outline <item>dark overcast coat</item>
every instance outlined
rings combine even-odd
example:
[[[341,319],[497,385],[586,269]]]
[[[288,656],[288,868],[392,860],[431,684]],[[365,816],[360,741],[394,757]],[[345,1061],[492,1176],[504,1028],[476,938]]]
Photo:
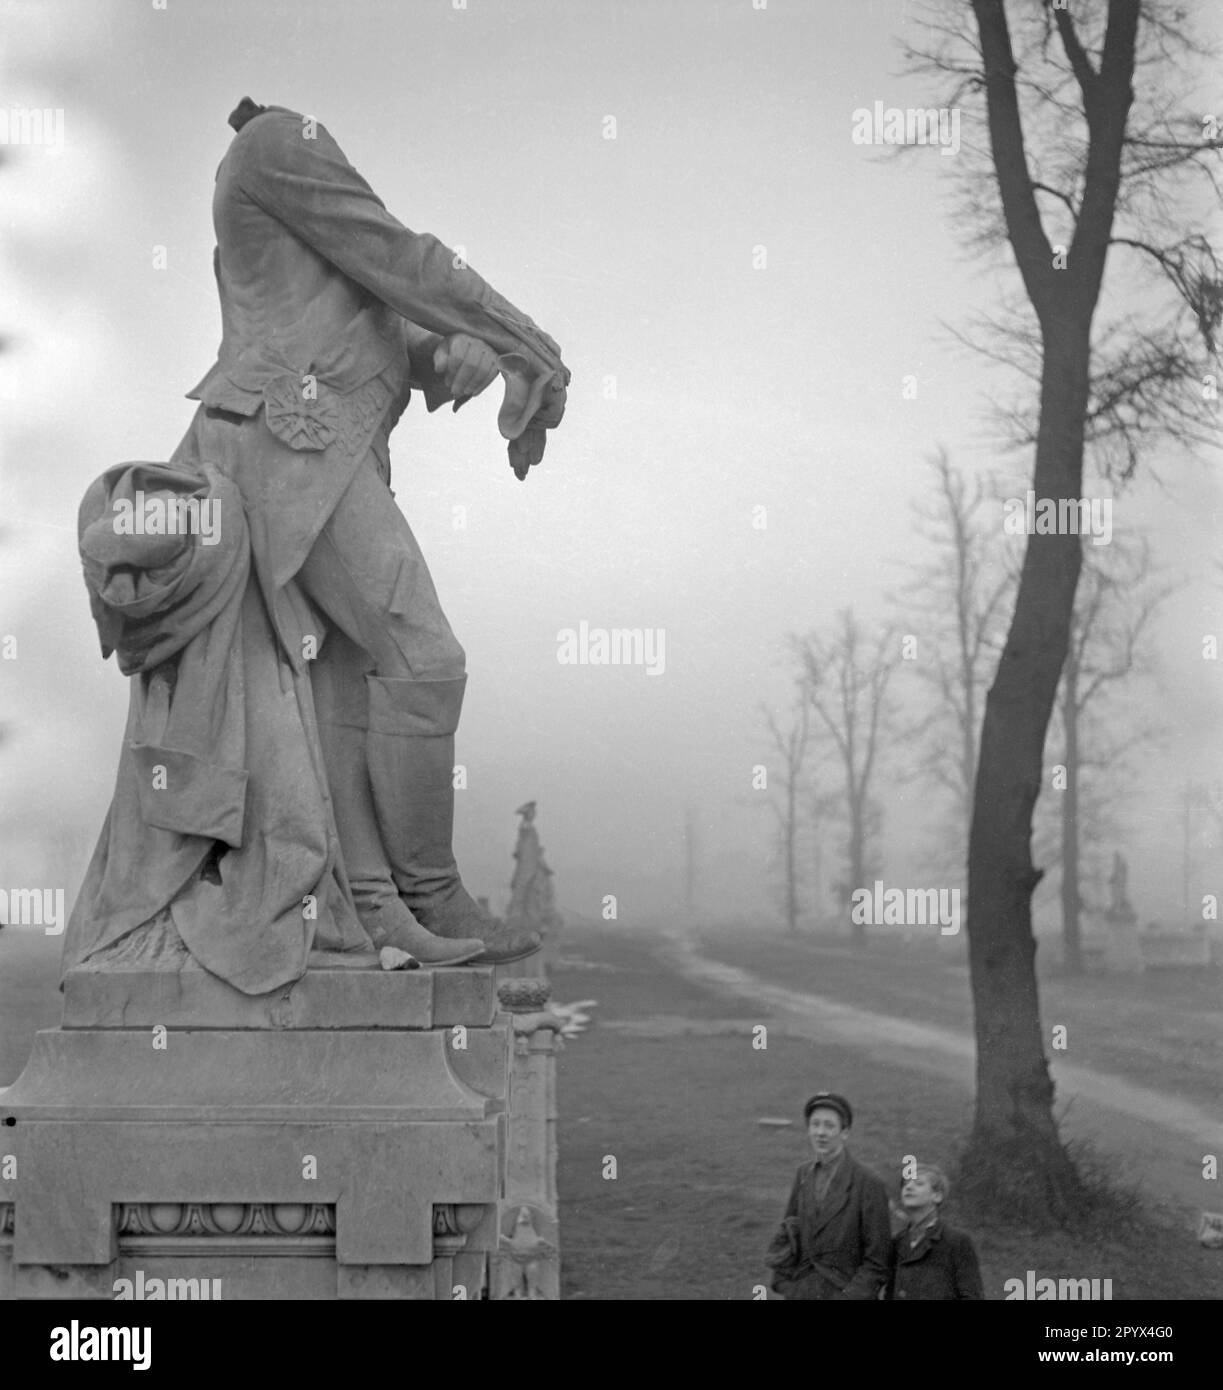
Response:
[[[887,1297],[894,1300],[914,1300],[937,1301],[985,1299],[976,1251],[970,1237],[965,1233],[936,1221],[914,1248],[910,1250],[908,1230],[902,1232],[894,1239],[893,1262]]]
[[[849,1299],[865,1301],[875,1299],[887,1278],[891,1248],[891,1229],[888,1200],[883,1182],[846,1151],[820,1208],[815,1207],[814,1160],[799,1166],[781,1227],[770,1248],[768,1261],[774,1269],[773,1290],[789,1300]]]

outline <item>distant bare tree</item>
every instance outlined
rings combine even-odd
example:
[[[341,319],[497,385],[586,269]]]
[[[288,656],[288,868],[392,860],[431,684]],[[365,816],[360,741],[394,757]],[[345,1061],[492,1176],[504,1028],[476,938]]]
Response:
[[[1188,779],[1182,785],[1179,798],[1182,840],[1182,909],[1185,921],[1202,922],[1201,910],[1190,903],[1190,887],[1196,865],[1198,850],[1205,844],[1212,852],[1212,862],[1218,863],[1219,840],[1223,837],[1223,782],[1216,780],[1212,783],[1196,779]]]
[[[905,588],[903,625],[918,638],[915,673],[930,689],[933,705],[910,732],[921,751],[918,773],[951,793],[957,816],[959,862],[966,860],[981,720],[987,690],[1001,649],[1018,574],[998,556],[998,503],[984,479],[966,477],[941,447],[929,461],[933,474],[933,490],[914,505],[921,531],[937,549],[931,559],[914,567],[913,579]]]
[[[828,825],[836,823],[840,809],[841,799],[837,793],[825,791],[811,774],[808,779],[806,805],[811,834],[811,898],[817,925],[826,913],[825,829]]]
[[[780,785],[780,800],[771,796],[769,802],[777,818],[784,874],[784,911],[787,929],[790,934],[797,934],[800,907],[799,894],[798,841],[802,803],[802,782],[810,735],[809,706],[800,689],[788,727],[784,731],[775,715],[767,706],[761,706],[761,712],[780,766],[780,772],[774,772],[770,782]]]
[[[817,730],[830,742],[842,767],[848,826],[847,863],[849,891],[866,886],[871,840],[878,825],[878,811],[869,792],[877,769],[881,745],[894,717],[886,692],[896,665],[895,636],[890,628],[883,630],[872,643],[864,637],[851,608],[840,613],[833,635],[825,640],[813,634],[794,643],[801,664],[804,693],[817,717]],[[860,942],[865,936],[864,925],[854,922],[854,938]]]
[[[1082,973],[1080,850],[1084,835],[1081,798],[1083,776],[1112,772],[1114,783],[1126,757],[1141,743],[1149,742],[1156,730],[1124,720],[1119,729],[1111,696],[1144,665],[1142,645],[1156,611],[1171,591],[1170,586],[1152,582],[1149,547],[1141,542],[1109,549],[1107,560],[1097,548],[1087,546],[1057,706],[1063,740],[1061,761],[1066,773],[1059,804],[1061,833],[1061,902],[1065,969],[1070,973]]]

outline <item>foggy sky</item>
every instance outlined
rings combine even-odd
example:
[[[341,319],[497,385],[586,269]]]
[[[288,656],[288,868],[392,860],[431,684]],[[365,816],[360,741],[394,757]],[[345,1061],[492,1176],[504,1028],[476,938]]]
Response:
[[[595,917],[603,894],[617,894],[622,918],[670,908],[682,896],[684,807],[697,807],[698,906],[711,916],[776,912],[769,886],[772,819],[751,789],[751,766],[768,758],[757,706],[790,698],[786,634],[824,627],[849,603],[871,624],[924,550],[909,508],[927,482],[923,459],[941,443],[968,470],[1029,465],[1002,458],[982,422],[988,394],[1006,384],[952,343],[944,327],[990,307],[1013,279],[1008,258],[970,261],[959,238],[945,157],[930,148],[896,161],[850,140],[856,107],[940,105],[938,92],[897,74],[907,5],[730,0],[662,4],[528,0],[308,3],[63,0],[9,5],[3,72],[7,104],[64,109],[64,150],[12,149],[0,175],[11,218],[6,230],[3,476],[0,480],[0,634],[18,634],[20,659],[3,663],[3,881],[24,884],[38,844],[91,846],[110,797],[126,706],[126,681],[99,654],[76,551],[75,508],[89,481],[117,461],[169,458],[196,407],[183,397],[213,362],[221,330],[211,267],[213,176],[231,136],[225,117],[242,95],[316,115],[401,222],[440,237],[560,341],[573,376],[566,419],[524,485],[512,478],[496,428],[497,386],[455,416],[414,402],[392,438],[393,488],[427,555],[444,608],[468,653],[469,687],[457,748],[470,782],[458,798],[456,851],[471,889],[500,899],[509,881],[515,805],[533,797],[562,905]],[[1153,458],[1167,487],[1144,481],[1116,502],[1117,524],[1150,534],[1157,558],[1185,581],[1159,623],[1163,684],[1143,697],[1170,725],[1168,745],[1151,753],[1127,819],[1131,894],[1142,917],[1180,915],[1176,784],[1219,767],[1220,668],[1201,661],[1201,634],[1221,630],[1218,589],[1203,582],[1223,514],[1214,464]],[[910,750],[893,748],[881,782],[888,881],[925,883],[920,850],[930,817],[929,792],[894,776]],[[559,664],[557,633],[581,625],[665,630],[666,670]],[[917,375],[918,399],[901,399],[904,375]],[[918,689],[902,671],[897,695]]]

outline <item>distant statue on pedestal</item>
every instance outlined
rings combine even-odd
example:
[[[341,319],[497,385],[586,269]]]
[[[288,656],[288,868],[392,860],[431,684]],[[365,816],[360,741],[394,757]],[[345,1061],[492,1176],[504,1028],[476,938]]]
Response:
[[[1127,895],[1128,867],[1124,856],[1119,852],[1115,852],[1112,872],[1109,880],[1110,902],[1104,918],[1112,928],[1134,927],[1137,921],[1137,914]]]
[[[516,863],[511,885],[511,899],[506,918],[507,928],[535,930],[546,936],[556,932],[562,920],[556,908],[552,871],[545,861],[535,824],[536,802],[530,801],[516,809],[521,818],[514,855]]]

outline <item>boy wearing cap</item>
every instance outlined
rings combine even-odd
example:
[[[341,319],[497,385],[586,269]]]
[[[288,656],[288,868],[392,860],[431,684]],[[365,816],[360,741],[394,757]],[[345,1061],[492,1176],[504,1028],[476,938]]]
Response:
[[[977,1301],[985,1298],[977,1255],[970,1236],[941,1222],[941,1207],[949,1192],[949,1184],[941,1169],[933,1165],[916,1165],[911,1176],[902,1183],[901,1202],[908,1225],[895,1237],[893,1262],[887,1294],[889,1300],[954,1301]]]
[[[882,1180],[851,1157],[845,1145],[854,1115],[848,1100],[837,1093],[819,1092],[807,1101],[803,1113],[814,1158],[799,1167],[782,1222],[765,1258],[773,1271],[772,1290],[788,1300],[874,1300],[887,1279],[892,1245],[888,1198]]]

